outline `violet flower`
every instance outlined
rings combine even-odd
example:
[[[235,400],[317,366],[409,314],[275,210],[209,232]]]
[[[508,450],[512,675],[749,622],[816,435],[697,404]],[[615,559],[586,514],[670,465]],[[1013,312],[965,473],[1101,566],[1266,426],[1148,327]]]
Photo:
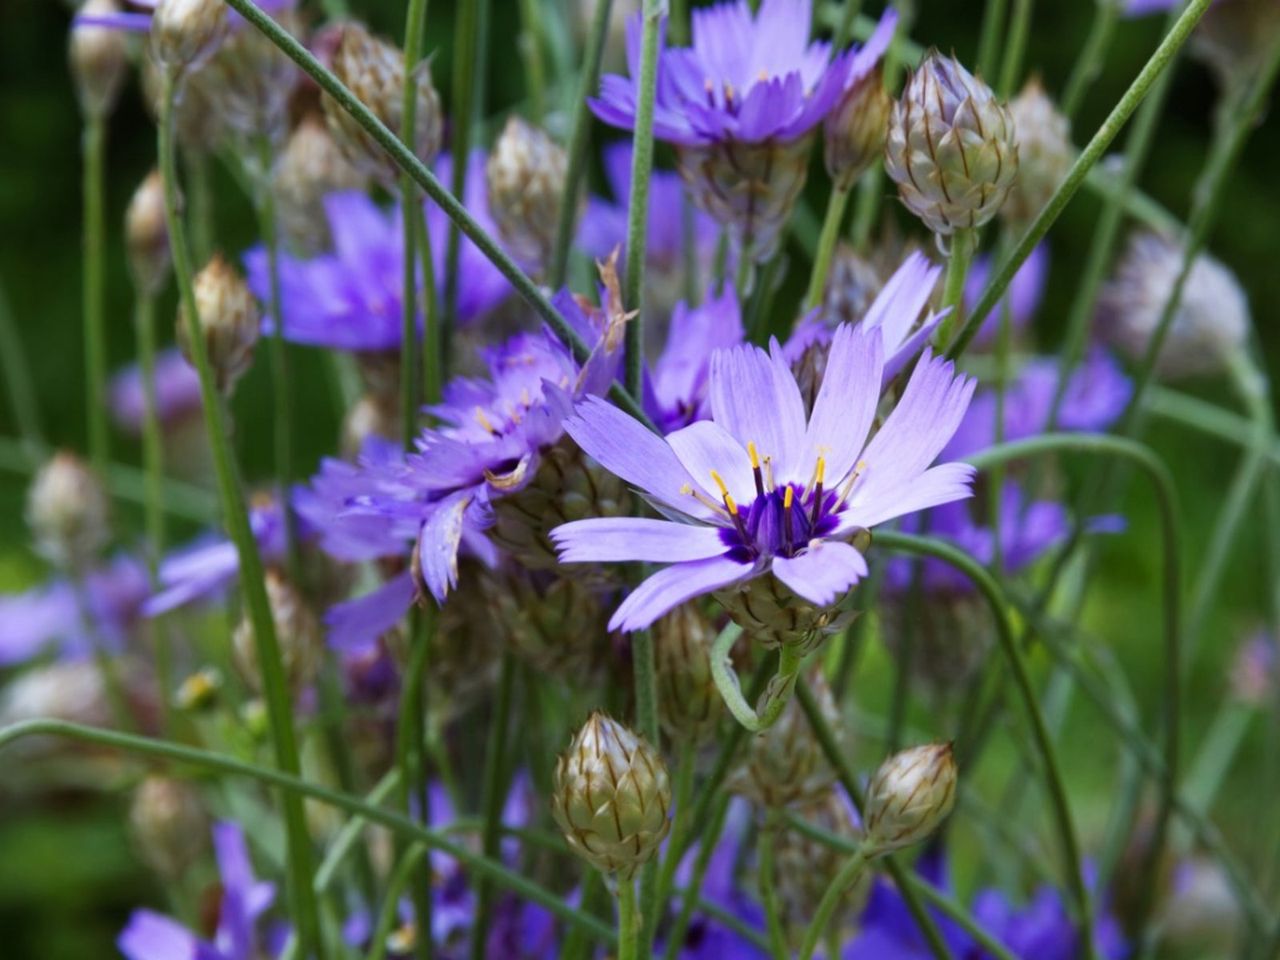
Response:
[[[867,572],[865,559],[848,541],[861,531],[899,516],[969,496],[972,468],[960,462],[930,467],[961,421],[973,391],[973,382],[954,373],[953,365],[924,353],[894,411],[868,442],[879,399],[884,364],[881,334],[844,326],[835,332],[821,389],[808,417],[796,382],[776,340],[768,353],[751,345],[719,351],[712,358],[709,389],[712,417],[660,438],[605,401],[588,397],[564,426],[587,454],[628,483],[640,487],[669,519],[599,518],[566,523],[551,532],[563,562],[646,562],[669,564],[638,586],[614,613],[608,628],[629,631],[645,628],[665,612],[694,597],[769,575],[818,608],[828,607]]]
[[[201,401],[198,374],[177,349],[173,348],[158,353],[155,358],[154,384],[156,395],[157,417],[162,427],[171,427],[198,416],[201,410]],[[123,430],[135,435],[142,434],[146,415],[146,393],[140,365],[134,364],[118,372],[110,382],[108,403],[114,420]]]
[[[116,942],[118,947],[127,960],[261,960],[263,940],[256,928],[262,915],[275,899],[275,884],[256,879],[249,857],[244,831],[234,823],[222,822],[213,827],[213,841],[221,882],[221,901],[219,906],[217,927],[212,941],[206,941],[170,917],[145,909],[135,911]]]
[[[1049,261],[1048,247],[1043,243],[1036,246],[1016,272],[1005,295],[984,319],[974,339],[972,347],[990,347],[995,341],[1000,328],[1001,313],[1007,303],[1009,309],[1011,330],[1015,332],[1025,330],[1039,309],[1047,280]],[[992,259],[988,254],[976,258],[966,278],[964,296],[967,312],[977,306],[991,276]]]
[[[742,344],[745,335],[738,300],[732,288],[728,284],[719,296],[709,294],[704,304],[691,308],[680,302],[674,308],[665,346],[643,383],[645,413],[666,433],[710,416],[707,391],[711,359],[715,351]]]
[[[129,8],[143,8],[124,10],[111,14],[90,14],[78,13],[73,20],[73,26],[101,26],[133,32],[146,33],[150,31],[153,12],[162,0],[129,0]],[[257,0],[257,6],[265,11],[273,13],[292,8],[297,0]],[[247,21],[234,10],[228,10],[228,25],[230,29],[240,29],[247,25]]]

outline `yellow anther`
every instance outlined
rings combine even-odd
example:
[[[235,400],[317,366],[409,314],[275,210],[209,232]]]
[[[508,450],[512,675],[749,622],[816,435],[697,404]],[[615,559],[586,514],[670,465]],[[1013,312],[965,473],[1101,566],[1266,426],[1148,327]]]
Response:
[[[825,459],[822,457],[818,457],[816,464],[815,477],[815,484],[821,484],[824,482],[825,470]]]
[[[748,441],[747,448],[753,470],[760,468],[760,460],[756,446],[753,441]]]
[[[730,515],[736,517],[738,514],[738,509],[733,497],[726,492],[724,495],[724,499],[725,505]]]
[[[723,497],[728,498],[729,495],[727,487],[717,470],[711,470],[710,474],[713,481],[717,486],[722,496]]]
[[[689,495],[693,493],[693,489],[691,485],[687,483],[683,483],[678,491],[683,495]]]
[[[769,79],[769,75],[767,71],[763,69],[758,72],[757,78],[759,82],[767,82]]]
[[[484,430],[495,435],[498,431],[492,425],[485,412],[480,406],[475,407],[475,417]]]
[[[784,510],[790,510],[792,507],[794,496],[794,488],[788,484],[784,492],[784,497],[783,504]]]

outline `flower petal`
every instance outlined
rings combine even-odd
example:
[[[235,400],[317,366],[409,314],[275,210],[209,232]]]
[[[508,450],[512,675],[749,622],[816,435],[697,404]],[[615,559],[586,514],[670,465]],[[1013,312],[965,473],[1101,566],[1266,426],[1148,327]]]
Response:
[[[334,605],[326,613],[324,619],[328,629],[328,643],[337,650],[355,652],[374,642],[398,623],[413,604],[415,589],[411,573],[406,571],[379,588],[357,598]]]
[[[814,542],[806,551],[789,558],[775,557],[772,563],[773,574],[795,593],[819,607],[829,606],[840,597],[854,584],[867,575],[868,569],[865,559],[852,545],[839,541],[826,540]]]
[[[754,441],[761,456],[772,458],[775,477],[780,482],[792,479],[808,480],[790,475],[804,472],[798,456],[806,430],[805,411],[800,391],[780,348],[775,341],[771,354],[751,345],[720,351],[712,356],[709,392],[713,419],[744,447]]]
[[[859,497],[856,489],[850,505],[842,514],[834,535],[841,535],[859,527],[870,528],[891,519],[954,501],[969,498],[972,494],[972,479],[976,470],[968,464],[952,462],[933,467],[888,490],[878,492],[875,496],[865,498]]]
[[[724,554],[727,549],[718,528],[642,518],[616,517],[585,519],[564,524],[552,529],[550,535],[557,548],[561,562],[621,562],[632,561],[676,563],[710,558]]]
[[[755,568],[753,564],[737,562],[721,557],[686,563],[677,563],[655,573],[635,588],[614,613],[608,625],[609,630],[633,631],[647,628],[657,619],[680,604],[696,596],[710,592],[750,576]]]
[[[823,378],[806,433],[806,454],[826,457],[826,481],[833,486],[847,475],[865,444],[879,401],[883,360],[882,337],[878,331],[841,325],[834,333]]]
[[[712,421],[700,421],[668,435],[667,442],[696,484],[714,501],[721,502],[722,494],[713,477],[713,473],[721,477],[735,500],[741,504],[751,503],[755,496],[755,484],[749,456],[743,446],[720,426]]]
[[[193,933],[171,918],[149,910],[135,910],[117,940],[117,947],[128,960],[189,960],[197,955],[197,940]]]

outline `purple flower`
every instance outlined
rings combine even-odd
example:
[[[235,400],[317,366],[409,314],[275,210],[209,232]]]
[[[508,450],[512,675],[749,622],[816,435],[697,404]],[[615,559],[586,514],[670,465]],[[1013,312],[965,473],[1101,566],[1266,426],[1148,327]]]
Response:
[[[739,345],[744,337],[740,307],[734,291],[727,285],[721,295],[711,296],[699,307],[691,308],[680,302],[674,309],[665,347],[645,381],[645,411],[665,433],[709,417],[707,390],[711,357],[715,351]]]
[[[163,427],[175,425],[199,414],[201,407],[201,400],[198,376],[176,348],[159,352],[155,359],[155,374],[154,378],[158,419]],[[141,366],[134,364],[118,372],[111,381],[108,401],[113,418],[122,429],[136,435],[142,433],[146,411],[146,399]]]
[[[237,824],[223,822],[213,828],[213,842],[221,880],[221,901],[219,906],[217,928],[212,941],[205,941],[173,919],[146,909],[135,911],[117,941],[118,948],[128,960],[258,960],[263,957],[262,940],[256,929],[258,920],[275,899],[275,884],[256,880],[243,831]]]
[[[1122,9],[1123,14],[1127,17],[1139,17],[1159,12],[1167,12],[1181,6],[1181,0],[1125,0]]]
[[[551,532],[563,562],[647,562],[669,564],[635,589],[614,614],[608,628],[637,631],[688,599],[768,574],[817,607],[827,607],[867,572],[864,557],[848,542],[858,531],[897,517],[969,495],[972,469],[961,462],[929,467],[954,433],[969,403],[974,382],[955,375],[953,366],[925,352],[894,411],[868,442],[879,399],[884,364],[881,333],[844,326],[835,331],[822,385],[808,417],[795,379],[776,340],[768,353],[751,345],[718,351],[712,358],[709,387],[711,420],[697,422],[662,439],[602,400],[587,397],[564,427],[589,456],[619,477],[643,490],[657,509],[673,519],[601,518],[566,523]]]
[[[578,231],[577,244],[596,259],[604,259],[616,248],[624,248],[627,227],[632,151],[630,141],[612,143],[605,148],[603,159],[605,175],[616,202],[592,195]],[[680,268],[684,249],[684,210],[689,205],[679,175],[655,169],[651,175],[646,257],[649,267],[661,273],[670,273]],[[694,242],[697,261],[709,261],[716,241],[717,229],[711,218],[699,211],[694,213]]]
[[[144,8],[145,12],[135,10],[123,11],[112,14],[77,14],[73,21],[74,26],[101,26],[136,32],[150,32],[152,13],[162,0],[129,0],[129,6]],[[257,4],[261,9],[273,13],[294,7],[295,0],[260,0]],[[235,10],[228,10],[228,24],[231,29],[239,29],[248,23]]]
[[[884,365],[882,377],[885,385],[922,349],[945,313],[930,313],[917,325],[917,321],[928,303],[941,273],[941,267],[932,264],[926,256],[918,252],[908,256],[879,293],[858,325],[865,331],[880,330],[887,359]],[[796,327],[783,349],[783,354],[792,365],[800,364],[810,347],[828,347],[832,341],[833,329],[822,319],[820,307],[809,313]]]
[[[385,212],[362,192],[343,192],[330,195],[323,200],[333,239],[333,251],[306,260],[282,255],[279,265],[286,338],[296,343],[352,351],[388,351],[400,348],[404,280],[402,211],[397,206]],[[465,237],[460,245],[458,317],[463,324],[479,318],[503,302],[512,290],[500,271]],[[484,183],[484,153],[474,150],[468,165],[464,202],[470,212],[490,233],[495,229],[488,212]],[[443,278],[447,242],[448,218],[436,204],[424,201],[436,277]],[[270,281],[266,251],[259,245],[244,255],[249,285],[259,300],[270,300]],[[452,161],[446,156],[437,161],[436,174],[448,182]],[[271,330],[275,321],[268,316],[264,325]]]
[[[1018,331],[1025,329],[1038,310],[1042,299],[1047,279],[1049,255],[1046,244],[1037,245],[1015,274],[1004,297],[983,321],[974,341],[974,346],[989,346],[994,342],[999,331],[1001,312],[1006,303],[1009,309],[1011,330]],[[967,310],[971,311],[977,304],[991,276],[992,258],[986,254],[976,259],[966,279],[964,298]]]
[[[746,0],[693,10],[691,48],[665,48],[665,35],[660,41],[654,111],[654,136],[688,148],[726,142],[795,141],[819,124],[844,90],[856,57],[850,52],[831,61],[830,43],[809,41],[812,22],[812,0],[765,0],[755,14]],[[611,74],[602,78],[600,96],[589,103],[600,120],[622,129],[633,129],[635,121],[641,40],[641,21],[639,15],[627,23],[627,62],[632,80]]]
[[[145,568],[136,559],[122,555],[87,574],[79,590],[71,581],[61,577],[21,594],[0,596],[0,667],[29,661],[55,645],[61,658],[76,658],[88,655],[98,642],[113,650],[120,650],[140,619],[141,608],[150,590]]]

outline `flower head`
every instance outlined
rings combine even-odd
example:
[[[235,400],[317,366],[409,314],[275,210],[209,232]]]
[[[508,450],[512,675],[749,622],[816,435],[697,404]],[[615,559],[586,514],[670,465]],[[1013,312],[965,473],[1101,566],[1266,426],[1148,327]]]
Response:
[[[156,356],[154,382],[158,418],[162,427],[172,427],[186,422],[199,414],[201,407],[198,376],[176,348],[161,352]],[[118,426],[132,434],[141,434],[144,425],[146,406],[146,392],[141,368],[135,364],[118,372],[111,380],[108,402],[112,416]]]
[[[777,341],[768,352],[746,345],[713,354],[709,383],[711,420],[696,422],[661,439],[606,402],[590,398],[579,404],[565,429],[602,466],[644,491],[657,509],[673,519],[603,518],[570,522],[551,532],[564,562],[644,561],[669,564],[634,590],[610,620],[610,629],[637,630],[690,598],[768,575],[816,607],[827,608],[866,573],[865,559],[849,542],[859,531],[904,514],[968,496],[972,468],[956,462],[929,468],[960,422],[972,392],[973,382],[955,375],[952,365],[924,354],[897,407],[877,433],[868,440],[878,404],[884,364],[881,334],[844,326],[835,331],[823,382],[810,413],[806,413],[800,390]]]
[[[665,433],[710,416],[707,391],[711,357],[716,350],[737,346],[743,341],[744,331],[738,300],[731,287],[727,286],[719,296],[710,295],[700,306],[691,308],[680,302],[674,308],[665,347],[649,371],[644,384],[644,410]]]
[[[1002,310],[1008,309],[1011,330],[1016,334],[1026,329],[1038,312],[1045,290],[1049,268],[1049,251],[1047,245],[1043,243],[1036,246],[1016,272],[1003,298],[984,319],[971,345],[975,348],[990,347],[995,341],[1000,329]],[[971,311],[978,303],[991,277],[993,260],[986,254],[976,257],[966,278],[964,297],[967,311]]]

